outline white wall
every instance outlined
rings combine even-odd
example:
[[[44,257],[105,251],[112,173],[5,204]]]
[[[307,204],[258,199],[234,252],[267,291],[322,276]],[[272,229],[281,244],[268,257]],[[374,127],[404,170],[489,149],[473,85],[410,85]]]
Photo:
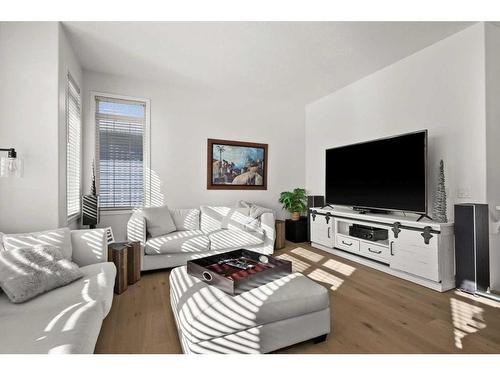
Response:
[[[0,134],[0,147],[15,147],[19,156],[24,159],[24,174],[22,178],[0,179],[0,231],[17,232],[47,229],[68,225],[66,214],[66,125],[65,112],[66,80],[67,72],[71,71],[74,79],[81,85],[82,71],[61,25],[57,22],[33,22],[11,23],[0,23],[0,54],[2,58],[0,66]],[[78,223],[74,222],[69,225],[75,228]]]
[[[88,189],[90,178],[90,163],[94,155],[94,125],[93,114],[89,113],[90,91],[97,91],[151,99],[151,167],[159,185],[165,203],[172,207],[194,207],[204,204],[223,205],[232,204],[241,199],[252,201],[279,210],[278,196],[281,191],[304,186],[304,107],[288,102],[283,98],[267,98],[244,92],[244,87],[240,92],[224,93],[196,88],[173,87],[165,83],[139,80],[84,71],[83,77],[84,91],[84,163],[85,167],[84,192]],[[216,191],[206,189],[207,138],[213,138],[268,143],[268,191]],[[116,238],[123,238],[128,215],[102,216],[101,226],[112,225]]]
[[[9,23],[5,22],[0,24],[0,148],[15,147],[19,157],[24,158],[24,178],[0,178],[0,231],[9,232],[18,232],[57,227],[59,222],[58,215],[58,101],[58,26],[57,22],[41,23]]]
[[[67,220],[66,173],[67,138],[66,115],[66,103],[67,81],[67,76],[69,72],[80,88],[82,87],[82,69],[80,64],[76,57],[72,47],[70,44],[63,26],[59,22],[58,26],[59,34],[59,45],[58,94],[58,114],[59,138],[58,145],[59,175],[58,180],[59,192],[58,211],[60,227],[69,226],[76,229],[78,225],[77,220],[70,223]]]
[[[460,201],[456,195],[459,187],[470,191],[470,197],[461,200],[486,202],[486,182],[484,177],[486,171],[485,136],[485,98],[483,24],[476,24],[375,73],[308,105],[306,109],[306,188],[313,193],[324,194],[324,153],[327,148],[423,129],[429,129],[429,208],[431,209],[436,186],[439,159],[444,159],[448,197],[448,214],[452,216],[454,203]]]
[[[488,23],[487,22],[485,32],[486,40],[486,135],[487,145],[486,149],[487,157],[487,200],[490,210],[490,215],[492,223],[490,231],[490,262],[493,267],[491,267],[491,288],[500,292],[500,235],[498,232],[500,225],[500,212],[494,208],[500,205],[500,92],[500,28]]]
[[[448,201],[448,217],[453,221],[453,204],[461,202],[490,203],[491,221],[500,221],[499,213],[492,209],[496,205],[500,205],[500,175],[497,170],[500,163],[500,129],[498,125],[500,117],[500,29],[490,24],[478,23],[317,101],[306,106],[306,188],[313,193],[324,194],[324,153],[327,148],[423,129],[429,129],[429,209],[431,210],[436,187],[439,159],[444,159]],[[490,239],[491,285],[493,289],[500,290],[500,240],[498,234],[491,233]],[[467,191],[469,196],[458,197],[459,190]]]

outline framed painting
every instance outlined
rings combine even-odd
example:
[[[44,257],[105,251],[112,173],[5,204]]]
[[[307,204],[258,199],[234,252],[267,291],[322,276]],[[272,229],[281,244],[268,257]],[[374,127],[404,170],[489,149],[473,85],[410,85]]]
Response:
[[[208,139],[207,144],[207,189],[236,190],[267,190],[267,159],[268,145],[265,144],[214,139]]]

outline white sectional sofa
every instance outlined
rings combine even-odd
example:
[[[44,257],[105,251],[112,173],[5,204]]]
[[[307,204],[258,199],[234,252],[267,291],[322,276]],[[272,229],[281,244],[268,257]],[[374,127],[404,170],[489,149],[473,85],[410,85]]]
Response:
[[[235,207],[219,206],[203,206],[199,208],[185,209],[171,209],[170,212],[177,230],[162,236],[152,237],[148,234],[147,222],[141,210],[135,212],[128,221],[127,228],[127,240],[132,241],[137,241],[141,243],[142,256],[141,269],[148,270],[174,267],[186,264],[188,260],[198,258],[242,248],[266,254],[272,254],[274,250],[275,230],[275,219],[272,210],[257,206],[245,207],[240,206]]]
[[[93,230],[77,230],[71,231],[71,260],[82,268],[83,277],[65,286],[50,291],[24,303],[16,304],[10,302],[6,295],[0,291],[0,353],[17,353],[40,354],[46,353],[87,354],[93,353],[103,320],[109,312],[112,304],[114,283],[116,272],[115,264],[107,262],[107,251],[106,232],[103,228]]]

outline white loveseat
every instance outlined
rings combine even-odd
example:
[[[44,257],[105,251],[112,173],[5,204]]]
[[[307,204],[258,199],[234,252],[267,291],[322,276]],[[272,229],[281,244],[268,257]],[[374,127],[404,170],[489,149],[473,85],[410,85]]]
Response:
[[[85,276],[67,285],[50,291],[24,303],[16,304],[10,302],[6,295],[0,291],[0,353],[44,353],[89,354],[93,353],[103,320],[109,312],[112,304],[114,283],[116,272],[115,264],[107,262],[107,251],[106,232],[103,228],[93,230],[77,230],[71,231],[71,260],[80,266]]]
[[[249,216],[244,207],[208,206],[201,206],[200,208],[184,209],[171,209],[170,213],[178,230],[161,236],[153,237],[148,235],[147,222],[140,210],[133,213],[127,224],[127,240],[132,241],[139,241],[141,245],[141,252],[142,256],[141,269],[146,270],[170,268],[186,264],[188,260],[198,258],[242,248],[266,254],[272,254],[274,250],[275,230],[275,218],[271,210],[256,206],[264,212],[257,215]]]

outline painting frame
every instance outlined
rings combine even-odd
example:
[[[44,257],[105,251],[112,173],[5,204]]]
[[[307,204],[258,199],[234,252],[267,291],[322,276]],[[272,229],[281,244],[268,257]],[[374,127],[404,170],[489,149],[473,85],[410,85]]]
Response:
[[[216,139],[209,138],[207,141],[207,190],[267,190],[267,176],[268,144],[239,141]],[[262,180],[263,178],[262,184],[256,185],[218,183],[214,183],[213,178],[214,174],[213,173],[214,157],[213,153],[214,145],[262,149],[263,151]]]

